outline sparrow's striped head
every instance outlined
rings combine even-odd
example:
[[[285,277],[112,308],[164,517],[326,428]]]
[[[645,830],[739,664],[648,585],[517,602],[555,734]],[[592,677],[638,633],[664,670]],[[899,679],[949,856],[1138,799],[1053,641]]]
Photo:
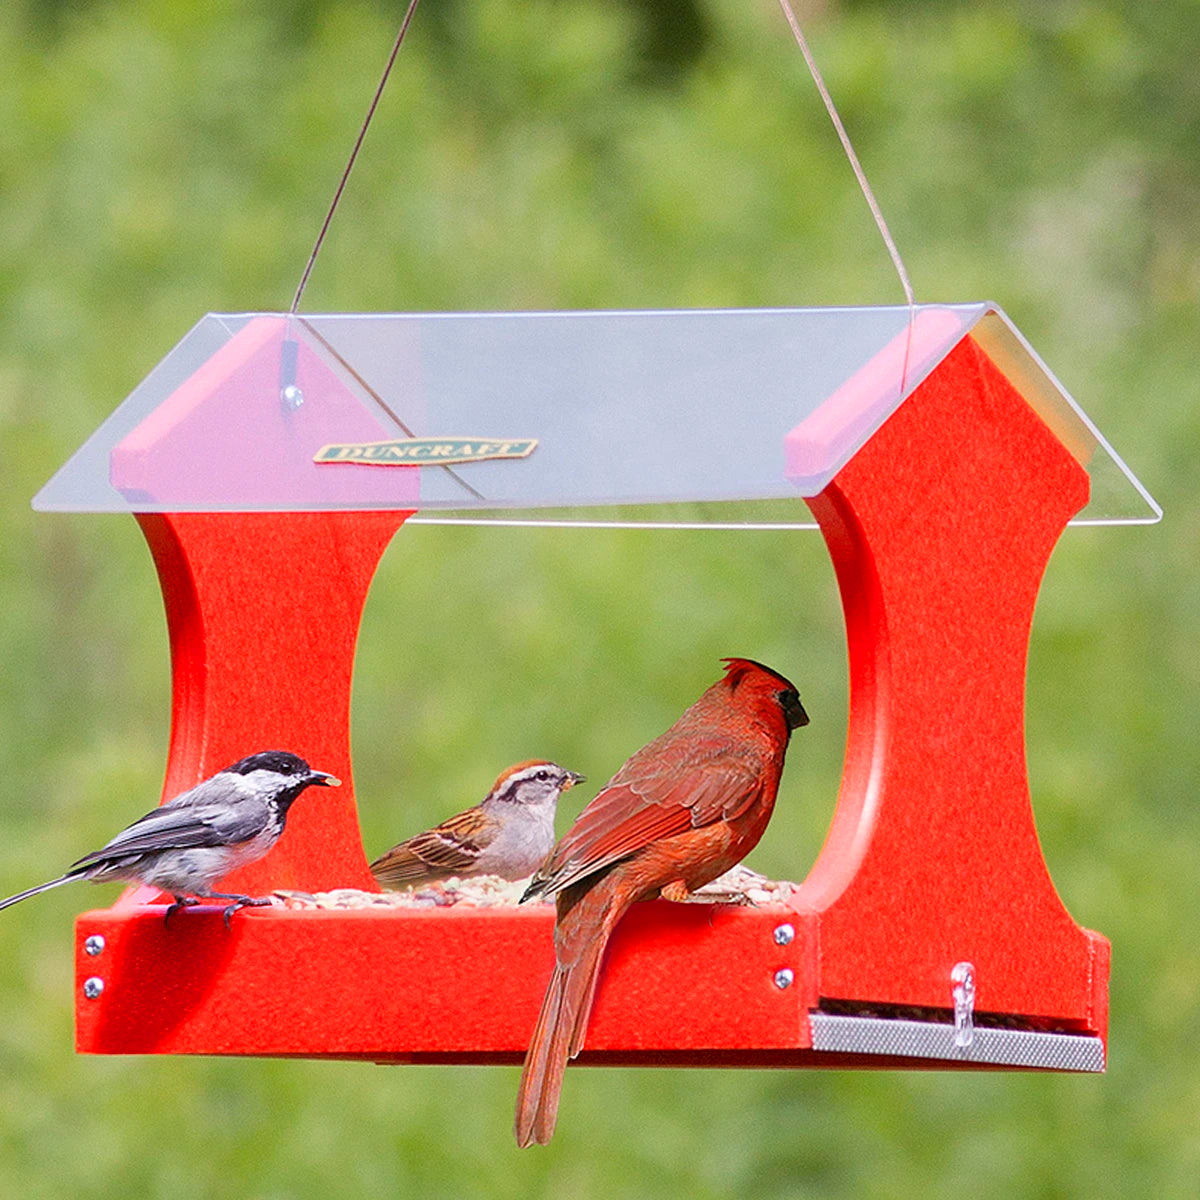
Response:
[[[566,769],[549,760],[529,760],[514,765],[502,772],[493,785],[484,803],[511,803],[525,805],[556,804],[559,795],[585,779],[583,775]]]

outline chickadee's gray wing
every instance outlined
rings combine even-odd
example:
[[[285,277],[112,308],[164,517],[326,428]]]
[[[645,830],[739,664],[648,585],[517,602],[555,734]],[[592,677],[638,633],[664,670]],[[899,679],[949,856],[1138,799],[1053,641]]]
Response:
[[[233,802],[214,800],[177,806],[172,802],[150,812],[119,833],[104,846],[81,857],[72,867],[84,867],[115,858],[161,850],[231,845],[250,840],[263,830],[270,818],[270,811],[263,801],[234,792]]]

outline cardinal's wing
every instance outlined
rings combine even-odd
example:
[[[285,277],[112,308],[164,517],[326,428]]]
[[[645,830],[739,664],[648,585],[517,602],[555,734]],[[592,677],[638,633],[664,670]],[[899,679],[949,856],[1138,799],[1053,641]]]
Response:
[[[682,744],[649,746],[630,759],[583,811],[534,878],[530,891],[550,895],[624,858],[652,842],[740,814],[760,796],[763,788],[761,753],[754,745],[730,740],[727,736],[692,737]]]

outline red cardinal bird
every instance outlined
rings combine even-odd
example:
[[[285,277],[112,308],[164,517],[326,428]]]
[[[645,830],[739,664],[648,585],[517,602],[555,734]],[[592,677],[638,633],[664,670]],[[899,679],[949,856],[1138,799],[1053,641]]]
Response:
[[[795,687],[781,675],[750,659],[728,658],[725,673],[669,730],[634,754],[583,811],[534,876],[523,898],[557,894],[556,963],[525,1061],[517,1099],[515,1129],[518,1146],[548,1142],[553,1133],[565,1066],[583,1047],[604,950],[613,931],[630,904],[660,896],[679,902],[738,863],[758,842],[771,815],[791,730],[809,723]]]

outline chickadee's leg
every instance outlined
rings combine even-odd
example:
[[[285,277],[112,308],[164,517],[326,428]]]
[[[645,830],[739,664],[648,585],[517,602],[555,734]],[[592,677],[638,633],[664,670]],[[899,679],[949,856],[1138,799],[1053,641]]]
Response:
[[[178,895],[175,895],[172,904],[168,906],[164,916],[164,923],[169,925],[170,918],[174,912],[180,908],[197,905],[198,901],[195,897]]]
[[[210,897],[214,898],[231,900],[235,902],[226,906],[223,912],[223,918],[227,928],[230,928],[232,914],[243,907],[254,907],[269,906],[272,902],[269,897],[252,897],[245,895],[211,892]]]

